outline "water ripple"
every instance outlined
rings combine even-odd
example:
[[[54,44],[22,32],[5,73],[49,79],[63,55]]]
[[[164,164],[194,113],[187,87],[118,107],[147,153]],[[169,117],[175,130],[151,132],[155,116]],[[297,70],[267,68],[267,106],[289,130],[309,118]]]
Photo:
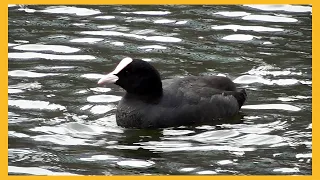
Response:
[[[222,11],[214,13],[215,14],[216,14],[228,17],[239,17],[249,15],[251,14],[243,11]]]
[[[50,45],[32,44],[23,44],[25,45],[21,45],[13,47],[13,49],[21,50],[26,51],[50,51],[64,53],[72,53],[77,52],[81,49],[69,47],[68,46],[56,45]]]
[[[295,168],[297,167],[293,168],[281,168],[275,169],[272,171],[276,172],[289,173],[294,173],[299,172],[299,168]]]
[[[28,52],[24,52],[20,53],[8,53],[9,60],[10,59],[39,59],[58,60],[90,60],[95,59],[95,57],[90,55],[65,55],[47,54],[43,53]]]
[[[229,29],[235,31],[235,32],[239,30],[251,31],[262,32],[267,32],[265,31],[272,32],[279,32],[284,31],[284,29],[278,28],[273,28],[261,26],[249,26],[233,25],[214,25],[216,26],[212,26],[212,29],[218,30],[222,30]]]
[[[94,43],[105,40],[102,38],[77,38],[75,39],[70,40],[70,42],[75,42],[82,43],[86,42],[84,43]]]
[[[87,16],[99,14],[102,13],[98,10],[96,10],[85,8],[74,7],[60,6],[51,6],[53,7],[49,7],[44,10],[40,10],[39,12],[49,13],[56,14],[73,14],[79,16]]]
[[[230,41],[249,41],[254,39],[255,38],[259,38],[259,37],[251,35],[245,34],[231,34],[233,35],[229,35],[222,38],[222,39]]]
[[[247,134],[247,135],[234,139],[234,141],[238,144],[242,146],[253,145],[271,145],[281,143],[284,141],[284,138],[281,137],[276,135],[265,135],[251,134]]]
[[[33,110],[65,110],[66,108],[64,106],[48,102],[44,101],[26,100],[10,100],[9,98],[8,103],[8,105],[12,107],[17,107],[21,109]]]
[[[16,173],[20,174],[20,173],[24,174],[35,175],[54,175],[63,176],[78,175],[76,174],[64,172],[57,172],[48,170],[44,168],[36,167],[24,167],[12,166],[8,166],[8,172],[11,173]]]
[[[312,12],[312,7],[308,6],[292,5],[243,5],[245,6],[261,10],[266,11],[279,11],[296,12]]]
[[[85,161],[97,161],[112,160],[116,160],[119,158],[114,156],[108,155],[93,155],[92,157],[86,158],[80,158],[80,160]]]
[[[199,6],[177,5],[133,6],[129,5],[95,6],[68,6],[8,5],[8,139],[8,152],[9,174],[48,175],[125,175],[129,174],[152,175],[195,175],[235,175],[240,174],[257,175],[266,174],[305,175],[312,174],[312,91],[312,45],[312,5],[243,5],[225,6],[203,5]],[[229,123],[217,121],[216,125],[205,124],[193,127],[181,127],[150,130],[123,128],[117,125],[115,110],[124,92],[121,88],[112,85],[99,88],[96,83],[106,72],[110,72],[123,57],[140,58],[153,64],[159,71],[163,79],[193,75],[205,75],[212,74],[230,77],[241,88],[247,88],[248,99],[239,115],[231,119]]]
[[[293,85],[300,83],[304,83],[305,82],[300,80],[294,79],[280,79],[274,80],[266,79],[260,76],[252,75],[244,75],[235,79],[234,82],[240,84],[246,84],[259,83],[267,85],[278,85],[282,86]],[[284,73],[286,72],[282,72],[280,73]],[[272,73],[270,74],[274,74],[276,73]]]
[[[261,104],[257,105],[246,105],[241,108],[246,109],[259,109],[261,110],[266,109],[273,110],[278,109],[278,110],[295,111],[299,111],[302,109],[300,108],[292,105],[286,104]]]
[[[112,105],[95,105],[97,106],[93,106],[90,110],[93,114],[104,114],[114,109],[116,109],[116,107]]]
[[[33,72],[22,70],[15,70],[13,71],[9,71],[8,74],[9,76],[16,77],[23,77],[34,78],[41,77],[52,76],[56,76],[60,74],[56,73],[39,73]]]
[[[88,102],[96,102],[94,103],[101,102],[115,102],[121,100],[122,97],[121,96],[109,95],[96,95],[92,96],[89,96],[87,99]]]
[[[258,21],[271,22],[289,22],[287,23],[297,22],[298,20],[294,18],[284,17],[277,16],[265,15],[248,15],[241,18],[244,20]]]
[[[197,172],[197,174],[202,175],[208,175],[213,174],[217,174],[217,172],[209,170],[204,170],[206,171],[201,171]]]
[[[114,16],[97,16],[94,18],[99,19],[114,19],[116,17]]]
[[[106,36],[118,36],[129,37],[133,38],[146,40],[149,41],[166,42],[178,42],[183,41],[179,38],[174,37],[158,36],[145,36],[133,34],[129,34],[115,31],[82,31],[81,34],[93,35]]]
[[[147,15],[167,15],[171,13],[172,12],[166,11],[136,11],[134,12],[120,12],[123,14],[132,14]]]
[[[153,161],[149,161],[133,160],[129,160],[125,161],[121,161],[117,162],[117,166],[118,165],[125,168],[148,168],[154,165],[155,163]]]

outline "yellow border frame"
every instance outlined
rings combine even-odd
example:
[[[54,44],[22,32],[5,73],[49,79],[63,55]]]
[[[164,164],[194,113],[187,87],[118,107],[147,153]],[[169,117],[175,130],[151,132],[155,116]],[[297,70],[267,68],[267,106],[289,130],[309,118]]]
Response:
[[[315,51],[314,47],[319,47],[317,39],[317,35],[319,35],[319,24],[320,22],[318,13],[316,10],[319,6],[316,0],[312,1],[308,1],[294,0],[290,1],[284,0],[268,0],[270,1],[262,0],[257,1],[251,0],[240,0],[242,1],[231,0],[227,1],[223,0],[217,0],[213,1],[207,0],[198,0],[194,1],[188,0],[165,0],[153,2],[149,0],[102,0],[98,0],[84,1],[68,0],[68,3],[64,0],[50,0],[45,2],[40,0],[16,0],[4,3],[3,4],[0,12],[3,26],[1,29],[3,36],[1,52],[4,56],[1,62],[1,81],[4,86],[1,92],[1,111],[2,121],[7,123],[1,127],[1,135],[2,139],[1,158],[2,166],[1,171],[2,176],[6,179],[40,179],[47,178],[45,179],[60,178],[58,177],[69,179],[97,179],[108,178],[118,180],[128,178],[128,176],[8,176],[8,96],[8,51],[7,47],[8,43],[8,27],[8,15],[8,4],[72,4],[83,5],[88,4],[92,5],[99,4],[144,4],[148,5],[155,4],[213,4],[219,5],[244,4],[312,4],[312,71],[317,72],[319,63],[316,57],[319,56],[317,51]],[[317,139],[317,132],[313,130],[312,132],[312,176],[232,176],[154,176],[130,176],[131,178],[139,180],[147,179],[162,180],[164,178],[175,179],[180,178],[185,180],[193,178],[208,179],[236,179],[251,180],[262,179],[266,180],[272,178],[281,180],[288,179],[309,179],[307,180],[315,179],[319,179],[319,172],[315,169],[320,169],[314,164],[319,164],[317,160],[319,152],[317,143],[315,143]],[[312,112],[320,112],[319,100],[317,96],[312,96]],[[318,86],[316,74],[312,73],[312,93],[313,95]],[[318,126],[319,115],[312,113],[312,123],[313,129]]]

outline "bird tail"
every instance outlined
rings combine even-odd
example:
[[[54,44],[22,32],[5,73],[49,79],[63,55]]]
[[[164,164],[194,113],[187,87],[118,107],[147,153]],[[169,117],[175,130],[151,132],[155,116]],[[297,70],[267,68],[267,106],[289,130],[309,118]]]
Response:
[[[239,109],[242,107],[245,102],[247,98],[247,94],[245,89],[241,89],[241,90],[233,94],[234,97],[236,98],[239,105]]]

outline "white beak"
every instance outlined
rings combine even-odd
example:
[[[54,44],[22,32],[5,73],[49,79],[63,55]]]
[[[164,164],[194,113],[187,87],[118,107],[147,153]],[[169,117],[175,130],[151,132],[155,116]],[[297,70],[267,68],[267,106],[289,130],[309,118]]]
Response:
[[[98,81],[98,85],[110,84],[114,83],[119,79],[118,76],[117,76],[112,73],[110,73],[104,76]]]
[[[125,58],[119,63],[115,69],[115,70],[108,74],[104,76],[98,81],[98,85],[109,84],[114,83],[120,78],[114,74],[117,74],[129,64],[133,61],[132,59],[127,57],[128,58]]]

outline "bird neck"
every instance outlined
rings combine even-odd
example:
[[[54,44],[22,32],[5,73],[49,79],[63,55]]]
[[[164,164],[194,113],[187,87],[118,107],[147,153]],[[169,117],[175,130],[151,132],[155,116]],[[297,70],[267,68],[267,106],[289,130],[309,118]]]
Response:
[[[162,84],[161,80],[159,81],[154,81],[144,85],[144,86],[134,89],[136,90],[131,91],[127,91],[125,98],[130,99],[134,99],[150,103],[156,103],[160,100],[163,95],[163,91]]]

